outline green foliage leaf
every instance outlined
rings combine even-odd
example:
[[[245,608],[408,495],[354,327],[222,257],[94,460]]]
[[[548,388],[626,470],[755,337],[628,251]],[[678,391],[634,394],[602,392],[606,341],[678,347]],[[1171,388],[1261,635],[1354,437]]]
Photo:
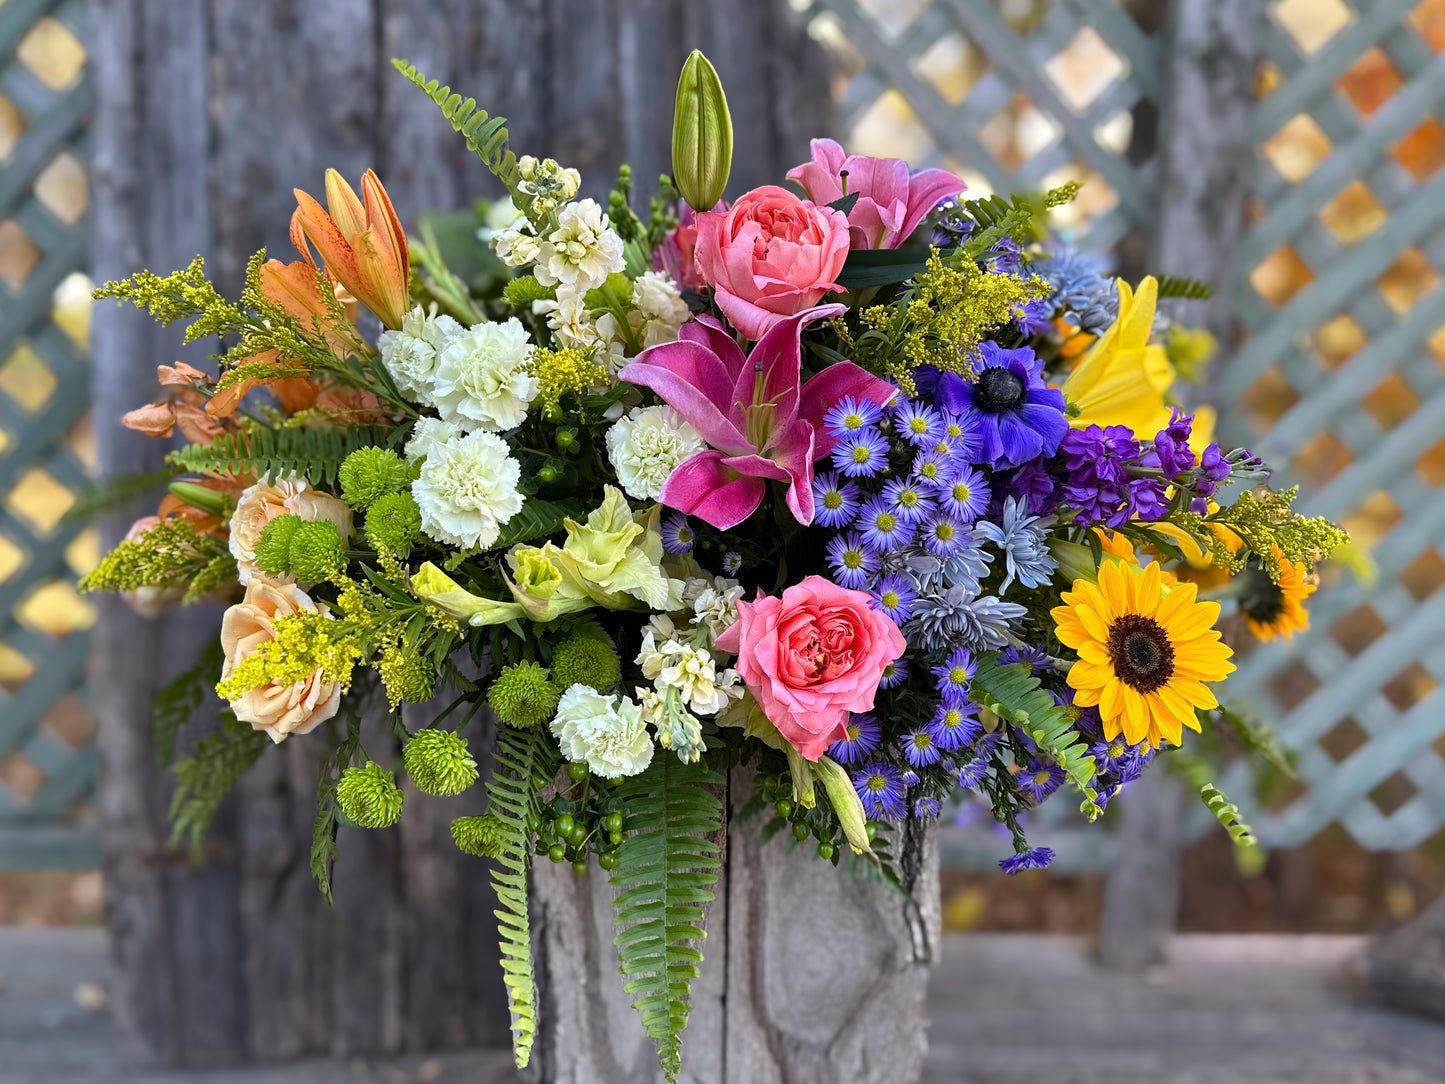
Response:
[[[360,747],[360,708],[363,698],[354,690],[352,695],[343,700],[347,714],[347,734],[332,757],[322,763],[319,771],[317,809],[310,854],[310,871],[326,901],[332,903],[331,870],[338,853],[336,839],[340,810],[337,798],[337,788],[343,772],[351,765]]]
[[[532,835],[528,825],[529,816],[535,812],[535,779],[552,777],[557,767],[557,756],[542,728],[522,730],[500,725],[496,744],[494,770],[486,785],[489,797],[488,813],[496,818],[499,849],[491,877],[501,907],[496,913],[500,935],[501,961],[511,1014],[514,1053],[518,1069],[528,1065],[536,1026],[535,989],[531,948],[527,884]]]
[[[221,728],[197,742],[189,754],[176,760],[174,771],[176,783],[169,811],[172,828],[170,842],[174,845],[187,838],[193,859],[199,861],[205,837],[220,806],[240,778],[255,762],[270,743],[265,734],[239,722],[227,708],[221,710]]]
[[[558,502],[552,502],[533,497],[526,500],[521,510],[503,526],[492,549],[504,549],[523,542],[533,541],[553,534],[562,529],[566,518],[585,519],[588,509],[584,501],[569,499]]]
[[[386,430],[369,426],[353,426],[342,429],[333,427],[272,429],[257,426],[249,433],[241,432],[221,435],[210,445],[192,444],[171,453],[167,461],[179,472],[251,473],[257,475],[268,474],[274,478],[296,473],[317,486],[335,487],[341,464],[351,452],[366,446],[391,446],[401,431],[396,429],[389,435]]]
[[[1158,276],[1158,296],[1160,300],[1171,298],[1182,298],[1192,300],[1206,300],[1213,296],[1213,288],[1205,282],[1186,277]]]
[[[397,58],[392,60],[393,66],[434,101],[455,130],[464,136],[468,146],[511,192],[515,192],[519,175],[516,155],[506,146],[509,135],[504,117],[490,117],[486,111],[478,108],[474,98],[462,99],[461,95],[452,92],[450,86],[441,86],[436,78],[428,80],[415,66],[402,59]]]
[[[219,636],[207,639],[195,664],[161,687],[154,696],[152,702],[153,736],[161,768],[169,768],[175,759],[175,746],[181,729],[195,712],[208,702],[215,702],[214,685],[223,665],[224,651]]]
[[[1205,784],[1200,791],[1201,799],[1228,833],[1235,844],[1241,847],[1251,847],[1256,845],[1257,841],[1250,827],[1239,818],[1239,809],[1225,794],[1212,784]]]
[[[1072,727],[1072,717],[1066,709],[1058,705],[1025,663],[999,665],[997,652],[986,652],[979,657],[977,674],[970,686],[981,702],[1001,717],[1025,731],[1043,753],[1060,765],[1069,779],[1086,798],[1080,810],[1092,820],[1102,812],[1094,801],[1096,793],[1090,784],[1095,774],[1095,763],[1082,737]]]
[[[913,248],[894,249],[857,249],[850,251],[845,264],[837,279],[839,284],[851,290],[856,290],[902,282],[927,269],[928,252]]]
[[[722,831],[723,813],[721,798],[712,788],[723,784],[723,778],[701,761],[683,765],[676,757],[660,751],[645,773],[627,779],[616,792],[629,811],[630,834],[618,848],[619,866],[610,883],[621,891],[614,901],[614,925],[620,928],[614,940],[619,949],[620,967],[649,1036],[660,1041],[659,1061],[670,1082],[680,1070],[681,1036],[691,1011],[690,984],[698,975],[702,954],[692,943],[704,940],[702,905],[711,902],[720,867],[720,848],[711,838]]]

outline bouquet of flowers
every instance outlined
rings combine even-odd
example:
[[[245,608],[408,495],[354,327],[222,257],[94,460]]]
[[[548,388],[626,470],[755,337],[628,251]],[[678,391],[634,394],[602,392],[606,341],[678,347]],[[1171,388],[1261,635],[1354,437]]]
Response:
[[[96,291],[227,343],[216,376],[185,364],[159,366],[163,396],[123,420],[155,437],[183,433],[166,499],[87,577],[85,588],[122,591],[142,610],[208,597],[228,602],[218,644],[196,671],[227,703],[223,727],[176,760],[175,830],[198,841],[229,787],[269,746],[303,736],[325,746],[312,869],[327,895],[338,824],[384,828],[404,812],[398,770],[427,795],[476,794],[476,811],[451,826],[458,848],[493,860],[517,1060],[526,1063],[535,1023],[527,900],[532,861],[596,865],[613,876],[620,967],[669,1075],[676,1074],[725,814],[715,786],[731,766],[755,765],[754,811],[829,862],[892,879],[887,836],[906,818],[932,818],[973,793],[1013,835],[1006,873],[1049,865],[1051,851],[1028,845],[1020,814],[1065,790],[1090,821],[1188,729],[1247,726],[1220,707],[1213,687],[1234,669],[1219,627],[1224,601],[1265,639],[1304,627],[1314,565],[1345,541],[1333,524],[1296,515],[1257,457],[1211,442],[1212,413],[1180,409],[1172,385],[1207,352],[1200,335],[1159,319],[1157,299],[1202,291],[1180,280],[1113,281],[1099,259],[1044,241],[1038,220],[1077,189],[967,202],[953,173],[854,155],[821,138],[787,180],[724,199],[733,134],[715,71],[695,52],[681,74],[673,134],[674,174],[639,215],[625,169],[607,204],[580,197],[577,171],[509,150],[505,124],[399,62],[507,189],[470,243],[487,261],[467,279],[449,267],[434,236],[408,239],[377,176],[364,175],[359,195],[332,170],[322,203],[297,190],[289,264],[256,255],[234,303],[207,281],[201,261],[166,277],[144,272]],[[395,739],[363,747],[364,687],[380,685]],[[164,744],[196,697],[175,686],[157,710]],[[481,788],[471,743],[484,733],[496,768]],[[1246,842],[1234,805],[1206,787],[1223,824]],[[399,706],[443,704],[413,732]]]

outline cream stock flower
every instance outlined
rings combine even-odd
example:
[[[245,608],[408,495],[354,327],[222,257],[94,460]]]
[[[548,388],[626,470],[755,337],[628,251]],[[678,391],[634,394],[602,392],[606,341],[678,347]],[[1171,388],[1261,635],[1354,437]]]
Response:
[[[291,734],[305,734],[337,713],[342,692],[339,682],[325,682],[320,669],[301,682],[282,685],[274,682],[248,690],[230,703],[237,719],[265,732],[277,745]],[[221,639],[224,655],[221,680],[226,680],[240,661],[262,644],[274,639],[274,621],[304,611],[328,613],[297,586],[279,583],[258,574],[249,579],[243,601],[230,607],[222,618]]]
[[[267,523],[281,515],[294,514],[305,520],[326,520],[336,525],[344,544],[353,534],[352,512],[347,504],[335,497],[313,490],[305,479],[294,473],[274,483],[266,476],[242,492],[230,522],[229,549],[237,561],[239,582],[246,586],[257,570],[255,562],[255,545]]]
[[[610,226],[607,216],[595,200],[589,198],[565,205],[558,217],[558,227],[547,235],[536,258],[535,277],[544,285],[568,284],[583,291],[601,285],[610,273],[621,272],[625,266],[622,240]]]

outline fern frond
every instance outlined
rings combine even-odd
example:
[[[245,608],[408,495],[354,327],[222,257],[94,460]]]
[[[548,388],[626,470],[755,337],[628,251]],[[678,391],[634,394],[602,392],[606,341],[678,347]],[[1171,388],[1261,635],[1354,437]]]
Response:
[[[1240,819],[1238,806],[1229,800],[1225,794],[1212,784],[1206,784],[1200,789],[1201,799],[1228,833],[1235,844],[1241,847],[1251,847],[1256,845],[1257,841],[1250,827]]]
[[[1058,705],[1026,664],[999,665],[997,653],[991,652],[979,656],[977,674],[970,687],[982,703],[1004,719],[1025,731],[1044,753],[1061,766],[1069,779],[1085,797],[1081,810],[1091,821],[1103,812],[1095,803],[1096,792],[1091,785],[1096,766],[1081,735],[1072,728],[1072,720],[1066,709]]]
[[[338,853],[336,838],[339,821],[339,805],[337,801],[337,788],[343,773],[350,766],[360,747],[361,697],[358,690],[353,690],[353,694],[342,701],[347,714],[347,734],[332,756],[322,762],[319,772],[317,808],[310,855],[310,871],[327,903],[332,903],[331,870]]]
[[[478,108],[475,99],[462,97],[435,79],[428,80],[415,66],[400,58],[393,58],[393,66],[437,104],[452,127],[464,136],[469,147],[510,192],[515,192],[519,178],[517,157],[507,146],[508,134],[505,117],[490,117],[486,111]]]
[[[212,472],[220,474],[268,474],[274,478],[296,473],[317,486],[335,486],[341,462],[352,452],[362,447],[374,445],[389,446],[388,435],[385,430],[368,426],[355,426],[342,429],[333,427],[273,429],[258,427],[249,432],[222,434],[210,445],[192,444],[171,453],[166,461],[179,472]]]
[[[704,940],[702,905],[712,901],[720,867],[720,846],[711,838],[722,831],[723,802],[712,788],[723,784],[723,778],[701,761],[687,765],[661,750],[644,773],[628,778],[615,794],[627,804],[632,832],[618,848],[619,867],[609,883],[622,890],[614,901],[614,925],[620,928],[614,940],[619,949],[620,971],[629,978],[624,991],[637,996],[633,1002],[650,1037],[659,1040],[659,1061],[667,1080],[674,1081],[680,1069],[681,1036],[690,1012],[690,983],[698,976],[702,953],[690,943]]]
[[[1160,276],[1158,280],[1158,299],[1179,298],[1191,300],[1207,300],[1213,296],[1213,288],[1205,282],[1186,277]]]
[[[566,518],[580,519],[585,517],[588,510],[584,502],[569,499],[558,502],[551,502],[533,497],[526,500],[521,510],[502,527],[493,549],[505,549],[517,544],[532,541],[552,534],[562,529]]]
[[[175,746],[181,729],[194,713],[214,697],[214,686],[223,664],[224,652],[220,637],[212,637],[207,640],[194,665],[161,687],[152,698],[153,739],[162,769],[170,767],[175,758]]]
[[[176,785],[169,812],[172,827],[171,840],[173,845],[187,837],[193,858],[199,860],[206,834],[220,806],[240,778],[255,762],[270,743],[266,735],[237,720],[229,709],[222,709],[222,728],[197,742],[190,753],[175,762]]]
[[[527,822],[534,811],[536,778],[550,778],[549,767],[555,772],[555,756],[542,729],[522,730],[500,725],[494,754],[495,768],[486,785],[489,798],[488,812],[497,818],[500,849],[491,877],[501,908],[496,912],[501,948],[501,960],[511,1016],[514,1053],[518,1069],[527,1067],[536,1028],[536,1013],[527,884],[532,835]]]

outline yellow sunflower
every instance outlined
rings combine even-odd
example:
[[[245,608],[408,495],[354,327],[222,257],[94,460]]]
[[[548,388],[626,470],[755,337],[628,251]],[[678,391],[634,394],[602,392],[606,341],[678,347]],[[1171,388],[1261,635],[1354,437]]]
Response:
[[[1131,745],[1147,739],[1155,748],[1165,740],[1180,745],[1184,725],[1199,730],[1196,708],[1216,708],[1218,701],[1205,683],[1221,680],[1236,668],[1228,661],[1232,653],[1214,626],[1220,611],[1218,603],[1197,602],[1195,586],[1184,582],[1166,591],[1156,562],[1141,568],[1119,561],[1105,561],[1100,568],[1098,584],[1078,580],[1062,597],[1063,605],[1051,610],[1059,640],[1079,654],[1067,677],[1079,707],[1098,706],[1106,740],[1122,734]]]
[[[1239,598],[1240,612],[1248,629],[1259,640],[1268,641],[1281,637],[1292,636],[1295,631],[1309,629],[1309,616],[1302,602],[1315,591],[1317,584],[1303,565],[1291,561],[1276,549],[1275,553],[1281,573],[1278,582],[1273,581],[1265,570],[1252,561],[1243,573]]]

